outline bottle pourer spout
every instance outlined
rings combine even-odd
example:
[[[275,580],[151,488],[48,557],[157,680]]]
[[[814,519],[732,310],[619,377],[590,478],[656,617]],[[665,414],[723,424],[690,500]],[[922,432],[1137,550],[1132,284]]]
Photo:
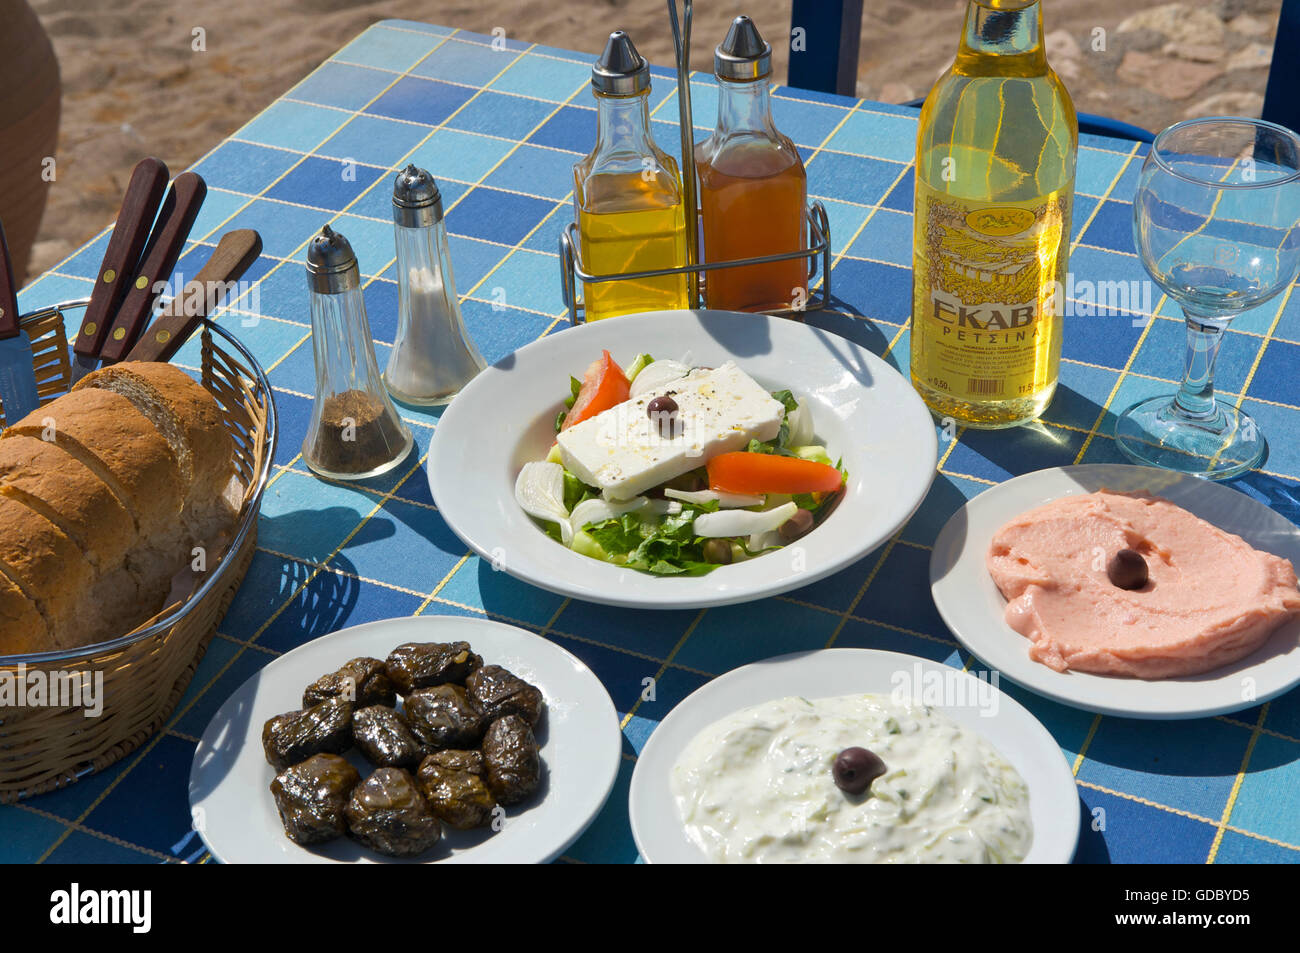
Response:
[[[639,53],[628,34],[621,30],[611,33],[604,51],[592,69],[592,87],[598,94],[618,96],[633,95],[649,88],[650,82],[648,63]]]
[[[751,18],[741,15],[734,19],[723,42],[715,49],[715,73],[719,78],[735,82],[747,82],[761,79],[771,74],[771,46],[763,39]]]

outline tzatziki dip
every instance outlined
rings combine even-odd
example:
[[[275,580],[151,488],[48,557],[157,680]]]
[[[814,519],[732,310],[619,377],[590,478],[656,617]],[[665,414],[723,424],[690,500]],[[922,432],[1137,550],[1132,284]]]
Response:
[[[673,768],[672,792],[689,838],[715,863],[1013,863],[1025,858],[1032,840],[1028,788],[1018,773],[985,739],[930,706],[895,703],[888,695],[855,695],[812,700],[792,696],[741,710],[709,726],[693,739]],[[883,770],[862,793],[852,794],[836,783],[836,759],[849,749],[864,749]]]

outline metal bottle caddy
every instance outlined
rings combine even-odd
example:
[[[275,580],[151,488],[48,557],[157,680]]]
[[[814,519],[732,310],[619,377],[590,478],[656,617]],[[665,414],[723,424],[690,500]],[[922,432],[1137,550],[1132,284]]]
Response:
[[[599,275],[589,274],[582,262],[577,222],[569,222],[559,237],[562,294],[571,326],[585,319],[584,302],[578,297],[577,282],[596,283],[688,274],[688,298],[691,309],[701,307],[703,274],[709,270],[805,258],[809,260],[809,298],[802,306],[765,312],[777,316],[791,316],[823,309],[831,297],[830,227],[826,210],[820,201],[813,200],[804,211],[809,241],[807,248],[797,251],[718,262],[701,263],[699,249],[699,222],[690,85],[689,53],[692,22],[692,0],[683,0],[682,16],[679,22],[676,0],[667,0],[676,54],[678,104],[682,153],[681,168],[686,227],[687,265],[679,267]],[[814,296],[810,288],[820,272],[823,279],[819,292]]]

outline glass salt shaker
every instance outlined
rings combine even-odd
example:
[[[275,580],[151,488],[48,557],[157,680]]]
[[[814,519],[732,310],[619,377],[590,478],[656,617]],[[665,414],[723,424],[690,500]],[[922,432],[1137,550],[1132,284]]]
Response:
[[[306,255],[316,381],[316,397],[302,453],[306,464],[319,475],[340,480],[356,480],[377,476],[394,468],[409,452],[413,442],[412,434],[400,418],[380,380],[355,254],[346,238],[326,225],[311,241]]]
[[[396,339],[383,378],[390,393],[402,402],[417,405],[447,404],[486,365],[464,324],[454,284],[440,192],[431,174],[410,164],[396,176],[393,199],[399,291],[399,313]]]

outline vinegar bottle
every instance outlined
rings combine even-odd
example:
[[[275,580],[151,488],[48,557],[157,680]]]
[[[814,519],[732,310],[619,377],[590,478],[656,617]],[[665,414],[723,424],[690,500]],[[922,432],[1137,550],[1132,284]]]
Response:
[[[624,31],[613,32],[593,70],[592,84],[598,108],[597,140],[593,152],[574,166],[574,197],[582,262],[588,275],[603,275],[683,266],[687,263],[684,206],[679,172],[675,161],[658,147],[651,137],[647,104],[650,87],[649,67]],[[584,315],[589,322],[625,313],[688,308],[686,275],[584,283]]]
[[[932,89],[920,114],[916,167],[911,368],[912,383],[933,411],[966,426],[988,429],[1015,426],[1041,415],[1057,386],[1062,330],[1058,291],[1066,277],[1077,146],[1077,119],[1070,97],[1046,61],[1039,0],[969,0],[957,60]]]
[[[748,16],[735,18],[722,44],[715,50],[715,73],[719,87],[718,122],[712,135],[695,146],[703,232],[702,261],[717,262],[799,251],[805,247],[806,172],[795,145],[774,126],[770,105],[771,49]],[[807,298],[808,262],[804,257],[771,263],[705,271],[705,297],[708,308],[745,311],[767,311],[801,307]]]

